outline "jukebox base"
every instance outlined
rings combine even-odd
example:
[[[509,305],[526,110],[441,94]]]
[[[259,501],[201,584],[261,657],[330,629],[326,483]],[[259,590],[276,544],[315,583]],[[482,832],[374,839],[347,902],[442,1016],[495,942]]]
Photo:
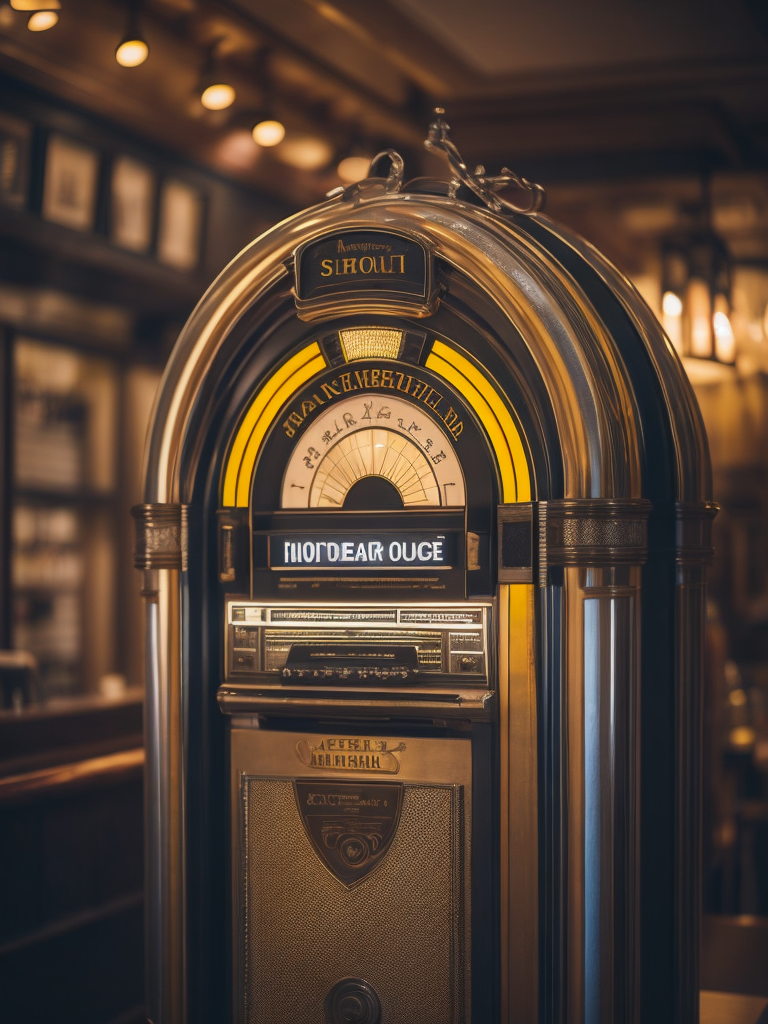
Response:
[[[470,982],[471,744],[469,740],[308,734],[235,728],[231,729],[234,848],[234,906],[239,909],[233,936],[238,955],[236,990],[244,994],[238,1017],[241,1024],[272,1024],[279,1019],[318,1024],[352,1019],[373,1023],[381,1019],[393,1024],[470,1024]]]

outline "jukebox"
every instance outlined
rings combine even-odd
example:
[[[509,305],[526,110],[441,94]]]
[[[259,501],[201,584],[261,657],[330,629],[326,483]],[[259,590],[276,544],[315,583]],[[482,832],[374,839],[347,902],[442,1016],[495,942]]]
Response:
[[[195,309],[174,350],[158,398],[148,454],[145,503],[134,510],[147,613],[148,918],[150,1018],[156,1024],[599,1024],[698,1021],[698,740],[705,573],[712,505],[706,444],[694,398],[670,345],[637,293],[596,250],[538,213],[542,190],[505,170],[495,177],[467,170],[438,111],[426,144],[447,157],[446,180],[405,180],[401,157],[389,150],[372,163],[371,176],[261,236],[224,271]]]

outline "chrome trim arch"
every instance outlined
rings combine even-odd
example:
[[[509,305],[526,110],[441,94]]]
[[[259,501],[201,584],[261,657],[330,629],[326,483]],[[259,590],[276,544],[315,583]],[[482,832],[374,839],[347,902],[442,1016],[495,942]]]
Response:
[[[651,360],[666,401],[666,409],[675,442],[674,449],[677,472],[677,502],[710,502],[712,492],[712,472],[705,427],[692,387],[675,350],[660,324],[634,286],[599,250],[582,237],[543,215],[537,215],[531,218],[542,223],[553,236],[563,241],[594,270],[609,289],[616,295],[642,341]]]
[[[354,205],[338,199],[299,214],[260,237],[231,262],[209,288],[183,328],[165,372],[154,411],[144,499],[146,503],[182,503],[190,497],[182,493],[179,460],[193,406],[215,354],[238,320],[265,292],[289,273],[288,265],[297,244],[342,227],[347,230],[383,227],[419,235],[435,249],[435,253],[475,282],[520,331],[541,372],[557,420],[564,457],[565,481],[563,497],[640,498],[639,441],[634,426],[632,389],[621,358],[586,296],[544,250],[502,217],[455,199],[401,193],[366,199]]]

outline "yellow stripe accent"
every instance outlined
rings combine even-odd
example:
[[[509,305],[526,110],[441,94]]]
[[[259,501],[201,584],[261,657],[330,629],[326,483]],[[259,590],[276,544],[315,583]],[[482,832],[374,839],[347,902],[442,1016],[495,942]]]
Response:
[[[510,942],[508,913],[503,912],[509,905],[510,878],[509,833],[510,765],[509,734],[509,682],[511,645],[510,640],[510,629],[514,619],[510,612],[510,585],[500,584],[498,588],[498,645],[499,754],[500,785],[499,794],[500,822],[500,891],[501,921],[500,948],[502,969],[501,974],[501,1003],[506,1020],[510,998],[506,966],[509,959],[509,946]]]
[[[258,392],[247,412],[236,434],[225,468],[222,501],[223,506],[248,507],[252,475],[259,449],[269,427],[282,406],[313,376],[326,368],[326,362],[316,341],[304,348],[275,371]]]
[[[523,443],[514,420],[495,388],[487,378],[476,366],[454,349],[436,339],[425,365],[454,386],[459,394],[464,397],[477,413],[488,436],[496,456],[502,483],[502,499],[505,503],[531,500],[531,488],[530,473]]]
[[[502,1020],[531,1021],[537,1018],[538,986],[538,861],[537,822],[538,818],[536,688],[534,638],[534,587],[530,583],[499,586],[499,706],[501,878],[501,906]]]

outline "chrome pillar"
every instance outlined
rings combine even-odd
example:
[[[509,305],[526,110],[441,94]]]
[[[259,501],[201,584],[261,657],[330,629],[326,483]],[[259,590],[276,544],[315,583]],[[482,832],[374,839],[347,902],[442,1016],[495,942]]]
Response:
[[[187,532],[186,509],[180,505],[139,505],[131,511],[136,521],[135,565],[144,572],[146,648],[144,728],[145,732],[146,874],[146,980],[148,1017],[153,1024],[185,1019],[185,829],[183,725],[183,699],[180,668],[182,636],[180,617],[181,570],[187,568]]]
[[[641,567],[647,552],[646,519],[651,509],[647,501],[594,500],[541,502],[539,513],[539,583],[546,586],[554,566],[562,566],[565,597],[564,667],[560,693],[562,722],[558,760],[563,765],[564,811],[560,855],[564,871],[564,926],[566,947],[563,1010],[552,1018],[572,1024],[602,1024],[638,1021],[638,922],[636,852],[639,840],[639,781],[637,737],[639,729],[639,656]]]
[[[638,834],[636,748],[638,677],[637,638],[639,619],[639,569],[617,571],[613,569],[567,570],[569,635],[581,625],[581,643],[574,637],[575,658],[581,645],[581,664],[568,661],[566,684],[568,783],[568,933],[569,965],[567,1021],[571,1024],[599,1024],[610,1021],[633,1021],[637,1019],[636,982],[637,917],[634,856]]]
[[[699,961],[702,886],[701,881],[701,801],[704,658],[704,630],[701,625],[706,621],[706,568],[712,557],[711,524],[718,507],[710,502],[681,502],[676,504],[676,629],[675,633],[678,686],[676,697],[676,733],[678,757],[676,766],[675,797],[677,896],[675,927],[675,947],[677,954],[676,1020],[683,1022],[698,1022]]]

